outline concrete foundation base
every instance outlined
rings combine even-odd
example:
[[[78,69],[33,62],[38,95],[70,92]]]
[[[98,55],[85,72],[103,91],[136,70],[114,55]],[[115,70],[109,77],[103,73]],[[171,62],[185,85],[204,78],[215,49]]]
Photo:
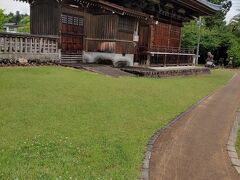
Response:
[[[124,65],[127,66],[133,66],[134,54],[117,54],[113,53],[97,52],[83,52],[83,62],[90,63],[97,63],[101,61],[106,60],[112,61],[113,65],[117,67],[120,66]]]

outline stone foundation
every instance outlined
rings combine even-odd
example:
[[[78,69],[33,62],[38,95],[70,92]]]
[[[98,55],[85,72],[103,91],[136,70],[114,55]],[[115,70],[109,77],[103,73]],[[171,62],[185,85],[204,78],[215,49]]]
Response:
[[[123,71],[134,74],[138,76],[144,77],[155,78],[160,78],[176,76],[183,76],[196,75],[205,74],[209,74],[211,73],[209,68],[204,68],[194,67],[190,68],[168,69],[165,70],[164,68],[161,70],[156,70],[148,68],[136,67],[128,67],[126,68],[122,68]]]

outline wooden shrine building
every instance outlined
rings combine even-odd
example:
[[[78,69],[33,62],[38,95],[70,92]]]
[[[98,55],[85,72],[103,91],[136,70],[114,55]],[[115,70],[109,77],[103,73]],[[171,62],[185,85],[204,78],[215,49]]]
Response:
[[[30,4],[31,32],[32,36],[52,36],[57,37],[57,46],[60,50],[62,62],[76,62],[81,61],[89,63],[105,61],[110,61],[116,66],[124,65],[131,66],[135,64],[144,65],[168,66],[173,65],[192,65],[195,57],[194,50],[186,49],[181,49],[181,28],[184,22],[190,21],[196,17],[212,15],[221,10],[221,6],[213,4],[205,0],[20,0]],[[35,50],[40,53],[42,52],[42,44],[41,39],[34,40],[35,46]]]

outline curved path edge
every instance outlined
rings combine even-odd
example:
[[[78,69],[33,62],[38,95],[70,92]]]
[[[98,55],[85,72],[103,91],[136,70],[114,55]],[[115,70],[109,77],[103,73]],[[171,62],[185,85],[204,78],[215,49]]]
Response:
[[[153,149],[153,146],[159,137],[165,130],[169,128],[173,125],[184,116],[189,113],[197,106],[206,99],[211,96],[214,92],[206,96],[200,100],[185,111],[181,113],[177,116],[171,121],[168,124],[161,128],[156,131],[153,135],[148,142],[144,156],[144,159],[142,164],[141,175],[141,179],[144,180],[149,180],[150,168],[150,161]]]
[[[236,149],[235,145],[237,137],[238,131],[238,130],[240,127],[240,111],[237,111],[236,113],[236,117],[234,122],[233,125],[229,138],[227,145],[227,149],[228,155],[231,161],[233,167],[235,168],[239,175],[240,173],[240,160],[236,151]]]
[[[223,85],[216,90],[212,92],[208,95],[204,97],[191,106],[185,111],[176,116],[175,118],[163,127],[159,129],[153,134],[149,140],[147,146],[146,144],[146,149],[144,155],[144,157],[141,168],[141,174],[140,179],[143,180],[149,180],[150,178],[150,160],[152,156],[153,147],[155,143],[160,136],[164,131],[172,126],[177,122],[184,116],[191,112],[194,109],[200,104],[211,96],[218,90],[224,87],[232,81],[237,75],[237,73],[235,73],[231,79],[224,85]],[[240,120],[238,121],[240,122]],[[240,125],[240,123],[238,124]],[[238,165],[240,166],[240,164]],[[240,167],[239,168],[240,171]]]

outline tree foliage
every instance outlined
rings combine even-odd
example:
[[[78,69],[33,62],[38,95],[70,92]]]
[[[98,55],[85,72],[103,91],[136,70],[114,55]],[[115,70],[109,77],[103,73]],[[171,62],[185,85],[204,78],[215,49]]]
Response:
[[[2,9],[0,9],[0,32],[3,31],[3,25],[7,22],[8,22],[9,19],[8,18],[4,13],[4,10]]]
[[[237,15],[233,18],[232,19],[229,25],[229,26],[231,30],[236,36],[240,37],[240,14]]]
[[[197,20],[192,21],[188,23],[186,23],[183,29],[183,33],[182,46],[188,48],[192,47],[196,48],[197,46],[198,38],[199,34],[201,36],[200,47],[200,56],[201,54],[200,62],[204,63],[207,55],[207,52],[211,51],[214,55],[217,62],[223,58],[226,65],[231,57],[232,57],[235,64],[240,66],[240,14],[234,17],[228,26],[225,21],[225,17],[231,6],[232,5],[230,0],[212,0],[213,3],[221,3],[223,7],[222,11],[211,17],[203,17],[201,29],[199,32],[199,27],[197,24]]]
[[[228,26],[229,33],[230,31],[233,37],[231,39],[230,47],[228,51],[228,54],[233,57],[233,58],[238,66],[239,64],[240,66],[240,14],[237,15],[233,18]]]
[[[18,29],[19,32],[28,32],[29,34],[30,30],[30,17],[28,16],[23,17],[20,21],[19,24],[20,27]]]
[[[25,14],[20,14],[20,13],[18,10],[14,15],[13,13],[5,14],[4,10],[2,9],[0,9],[0,32],[3,31],[3,25],[6,23],[14,23],[18,25],[19,25],[18,31],[21,32],[29,33],[30,31],[30,19],[29,15]]]

